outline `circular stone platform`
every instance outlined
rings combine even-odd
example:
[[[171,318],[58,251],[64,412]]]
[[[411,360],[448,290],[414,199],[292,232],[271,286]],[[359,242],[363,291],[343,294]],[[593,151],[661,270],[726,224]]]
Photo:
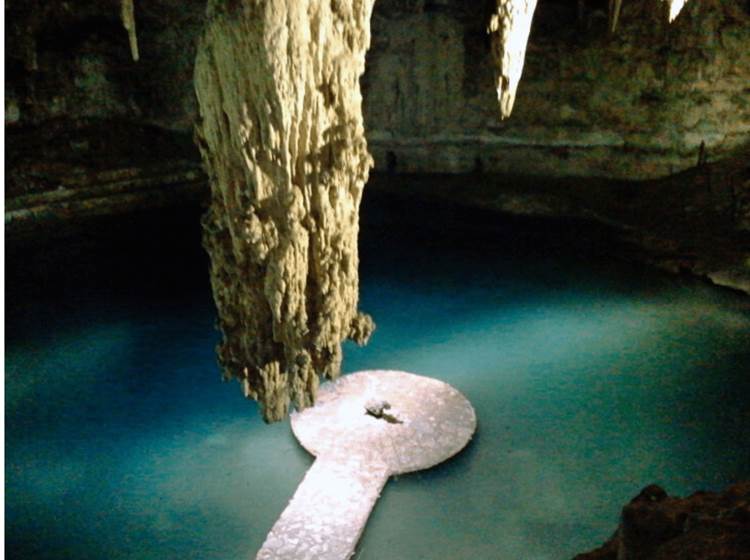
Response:
[[[292,429],[299,442],[316,458],[288,505],[272,528],[256,558],[260,560],[343,560],[351,558],[369,515],[389,476],[429,468],[453,456],[468,443],[476,427],[476,417],[472,406],[462,394],[444,382],[404,372],[379,370],[354,373],[320,387],[315,406],[293,414],[291,418]]]
[[[459,391],[439,380],[399,371],[373,370],[346,375],[331,383],[323,384],[320,388],[315,406],[293,414],[291,420],[292,430],[303,447],[315,456],[358,456],[370,458],[373,464],[386,462],[390,474],[400,474],[429,468],[453,456],[468,443],[476,427],[476,417],[473,407]],[[382,417],[374,416],[381,406]]]

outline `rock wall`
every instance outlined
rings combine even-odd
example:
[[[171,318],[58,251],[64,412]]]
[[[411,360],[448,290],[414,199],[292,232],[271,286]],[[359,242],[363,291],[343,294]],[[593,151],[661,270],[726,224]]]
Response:
[[[12,0],[5,3],[6,29],[5,131],[6,135],[6,230],[11,236],[33,234],[34,229],[53,221],[56,226],[91,216],[173,204],[182,200],[194,200],[207,190],[198,151],[191,138],[196,111],[192,79],[197,37],[203,21],[204,1],[159,0],[152,2],[135,2],[133,14],[137,30],[139,61],[133,59],[128,31],[123,27],[120,0],[80,0],[73,3],[60,0]]]
[[[11,130],[39,126],[62,120],[72,123],[85,119],[119,119],[134,123],[146,123],[166,129],[185,132],[191,129],[197,112],[192,83],[195,49],[204,18],[205,0],[159,0],[134,3],[134,18],[137,23],[139,61],[133,59],[129,34],[123,25],[120,0],[78,0],[74,3],[60,0],[10,0],[5,2],[6,40],[5,123]]]
[[[538,2],[512,118],[499,121],[488,26],[496,7],[495,0],[377,0],[372,19],[373,41],[362,82],[366,134],[377,169],[407,172],[494,172],[556,177],[583,176],[638,179],[663,176],[694,165],[702,142],[709,160],[718,160],[750,140],[750,4],[733,0],[690,1],[671,25],[667,21],[668,4],[659,0],[624,1],[616,34],[609,34],[605,0],[586,0],[579,18],[575,1],[545,0]],[[157,0],[135,3],[140,61],[132,60],[128,35],[121,22],[119,1],[17,1],[6,2],[7,37],[6,126],[9,136],[9,192],[21,193],[48,188],[67,173],[46,168],[17,178],[13,170],[28,164],[13,151],[29,152],[22,142],[29,132],[54,126],[67,132],[103,122],[119,121],[138,126],[154,126],[174,134],[174,145],[185,145],[197,113],[191,78],[196,45],[204,18],[205,0]],[[68,151],[80,160],[98,159],[78,133]],[[179,158],[197,160],[196,152],[180,148]]]
[[[331,378],[339,376],[342,356],[341,344],[347,337],[364,344],[373,328],[372,319],[357,312],[359,204],[372,162],[364,135],[359,84],[370,39],[371,0],[291,2],[275,0],[229,2],[218,0],[209,3],[209,22],[198,49],[195,70],[195,86],[201,112],[196,133],[212,189],[211,204],[203,220],[205,246],[211,258],[211,280],[223,338],[217,352],[226,377],[240,379],[246,396],[259,400],[266,421],[280,420],[286,416],[291,402],[300,408],[314,403],[319,375]]]
[[[705,143],[708,159],[720,159],[750,141],[750,7],[744,2],[709,0],[688,3],[672,24],[667,23],[667,4],[656,0],[624,1],[616,34],[609,34],[605,2],[587,1],[579,21],[575,2],[539,1],[512,116],[499,122],[490,48],[485,29],[495,6],[493,2],[389,2],[376,11],[373,22],[374,43],[365,77],[365,111],[368,135],[377,169],[410,172],[459,172],[480,171],[547,176],[587,176],[634,179],[660,177],[695,165],[701,143]]]

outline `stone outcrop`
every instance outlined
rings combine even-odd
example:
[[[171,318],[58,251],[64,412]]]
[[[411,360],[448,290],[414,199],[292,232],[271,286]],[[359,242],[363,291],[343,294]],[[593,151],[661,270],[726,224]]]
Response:
[[[671,497],[659,486],[653,485],[646,487],[623,509],[619,527],[612,537],[599,549],[576,556],[576,560],[750,560],[750,482],[734,484],[722,493],[698,492],[686,498]]]
[[[372,319],[358,312],[358,209],[372,162],[364,135],[359,84],[369,43],[372,0],[289,2],[282,0],[244,1],[237,2],[211,1],[206,30],[198,48],[195,71],[195,86],[200,109],[197,137],[212,189],[210,208],[204,218],[204,244],[211,258],[211,280],[223,338],[217,352],[226,377],[240,380],[246,396],[259,400],[265,420],[274,421],[285,417],[291,403],[303,408],[314,401],[320,375],[333,379],[340,374],[342,341],[349,338],[364,344],[373,328]]]

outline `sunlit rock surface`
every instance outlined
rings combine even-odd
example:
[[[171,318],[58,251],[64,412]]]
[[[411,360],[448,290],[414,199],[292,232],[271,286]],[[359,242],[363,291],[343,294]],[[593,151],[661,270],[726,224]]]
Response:
[[[358,313],[358,211],[364,185],[372,162],[364,135],[359,84],[370,39],[371,0],[303,3],[274,0],[247,2],[210,2],[207,28],[198,49],[194,81],[201,112],[197,136],[212,188],[211,205],[204,218],[204,244],[211,257],[211,280],[223,338],[217,352],[226,377],[241,380],[245,395],[260,401],[264,418],[271,422],[285,417],[291,403],[304,408],[314,401],[320,375],[334,379],[341,370],[341,342],[348,337],[364,344],[373,327],[370,317]]]

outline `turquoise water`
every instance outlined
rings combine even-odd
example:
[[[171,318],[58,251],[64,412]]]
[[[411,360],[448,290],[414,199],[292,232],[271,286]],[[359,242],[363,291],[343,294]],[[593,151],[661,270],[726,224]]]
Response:
[[[750,307],[747,300],[694,281],[669,277],[607,258],[614,250],[604,231],[579,224],[506,219],[401,200],[369,197],[364,206],[361,277],[362,308],[373,314],[379,327],[367,348],[346,347],[345,371],[382,368],[402,369],[443,379],[463,391],[476,407],[479,425],[474,442],[459,456],[435,469],[390,480],[372,515],[357,552],[357,559],[563,559],[598,545],[614,531],[621,505],[649,483],[658,483],[674,494],[717,488],[750,475]],[[107,224],[63,255],[43,246],[8,259],[6,338],[6,537],[8,558],[179,558],[228,559],[252,557],[312,461],[293,439],[287,423],[264,426],[253,403],[245,401],[235,383],[220,383],[213,350],[218,334],[192,214],[135,230],[127,222]]]

